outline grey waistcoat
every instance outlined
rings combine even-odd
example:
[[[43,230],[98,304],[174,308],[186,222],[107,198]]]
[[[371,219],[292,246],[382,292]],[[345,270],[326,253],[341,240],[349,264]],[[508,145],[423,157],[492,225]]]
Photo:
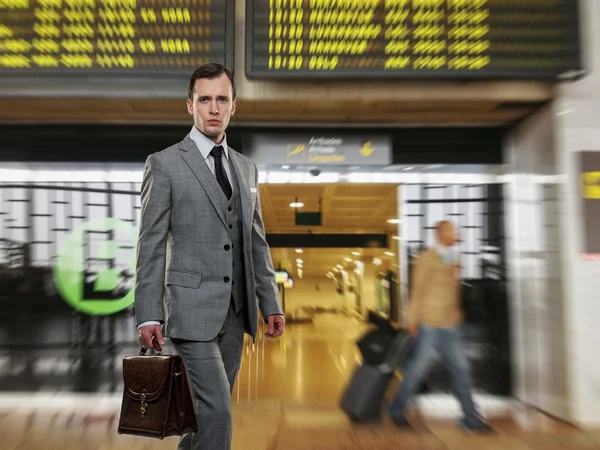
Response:
[[[244,244],[242,234],[242,213],[240,195],[240,190],[237,179],[237,175],[230,158],[229,160],[229,167],[233,186],[233,193],[231,199],[227,203],[225,214],[228,224],[232,242],[233,260],[233,266],[232,295],[235,306],[236,313],[239,313],[246,303],[244,259],[243,254]]]

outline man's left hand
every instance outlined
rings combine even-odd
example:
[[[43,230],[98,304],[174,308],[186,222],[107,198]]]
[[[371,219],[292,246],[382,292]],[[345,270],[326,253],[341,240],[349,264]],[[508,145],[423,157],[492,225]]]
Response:
[[[268,330],[265,334],[266,337],[271,338],[275,338],[280,336],[283,334],[285,326],[285,319],[283,315],[274,315],[267,316]]]

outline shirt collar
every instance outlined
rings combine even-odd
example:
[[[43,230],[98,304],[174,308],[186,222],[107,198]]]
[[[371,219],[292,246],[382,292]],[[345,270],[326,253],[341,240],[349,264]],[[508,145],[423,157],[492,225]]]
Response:
[[[207,159],[216,143],[210,139],[202,133],[194,126],[193,126],[190,133],[190,137],[196,145],[201,153],[204,159]],[[228,147],[225,135],[222,141],[219,145],[223,146],[224,154],[225,158],[228,159]]]
[[[456,256],[453,251],[453,248],[444,246],[439,243],[435,245],[435,248],[438,253],[444,260],[447,264],[451,264],[455,262],[456,262]]]

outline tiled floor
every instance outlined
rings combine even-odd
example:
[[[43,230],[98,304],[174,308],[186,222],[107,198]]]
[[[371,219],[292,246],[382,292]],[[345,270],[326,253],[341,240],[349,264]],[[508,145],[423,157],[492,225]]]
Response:
[[[233,450],[285,450],[308,449],[331,450],[386,449],[515,450],[600,449],[600,431],[583,433],[504,399],[477,396],[476,400],[482,411],[499,432],[494,436],[467,436],[456,427],[455,420],[459,413],[457,402],[445,396],[424,396],[419,399],[413,420],[416,430],[412,432],[400,431],[386,420],[378,424],[355,425],[350,422],[337,406],[340,395],[358,357],[353,340],[361,333],[363,325],[349,318],[321,316],[314,325],[306,324],[290,327],[283,340],[259,340],[254,346],[248,342],[241,372],[234,390],[234,437]],[[170,438],[163,441],[118,435],[116,431],[121,395],[74,395],[62,393],[14,394],[0,395],[0,450],[175,450],[177,438]]]
[[[585,450],[600,449],[600,431],[581,432],[570,427],[552,421],[538,413],[529,410],[525,415],[490,420],[499,433],[493,436],[467,436],[456,427],[453,420],[424,417],[417,413],[413,419],[414,432],[400,431],[387,421],[376,424],[354,425],[333,405],[268,402],[244,402],[234,405],[234,439],[233,450],[291,450],[308,449],[331,450],[387,449],[510,450]],[[0,450],[164,450],[176,448],[176,438],[169,438],[164,441],[117,435],[116,430],[119,398],[105,399],[95,406],[93,397],[71,400],[70,408],[65,404],[54,406],[38,397],[38,408],[31,405],[16,408],[13,401],[5,402],[0,415]]]

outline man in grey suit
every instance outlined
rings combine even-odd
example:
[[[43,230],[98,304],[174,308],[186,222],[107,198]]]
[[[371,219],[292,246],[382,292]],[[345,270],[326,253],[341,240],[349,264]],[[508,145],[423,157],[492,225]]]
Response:
[[[254,162],[227,147],[225,131],[236,108],[235,87],[232,74],[220,64],[207,64],[197,69],[190,79],[187,104],[189,114],[195,119],[193,129],[181,142],[148,157],[145,166],[141,196],[141,219],[137,258],[137,273],[135,291],[135,311],[140,343],[146,348],[164,344],[161,328],[162,324],[176,351],[183,357],[191,380],[199,432],[181,437],[178,450],[230,450],[232,436],[231,395],[241,361],[244,331],[255,339],[257,331],[257,306],[268,325],[267,337],[275,338],[283,333],[285,324],[263,222],[258,187],[258,172]]]

